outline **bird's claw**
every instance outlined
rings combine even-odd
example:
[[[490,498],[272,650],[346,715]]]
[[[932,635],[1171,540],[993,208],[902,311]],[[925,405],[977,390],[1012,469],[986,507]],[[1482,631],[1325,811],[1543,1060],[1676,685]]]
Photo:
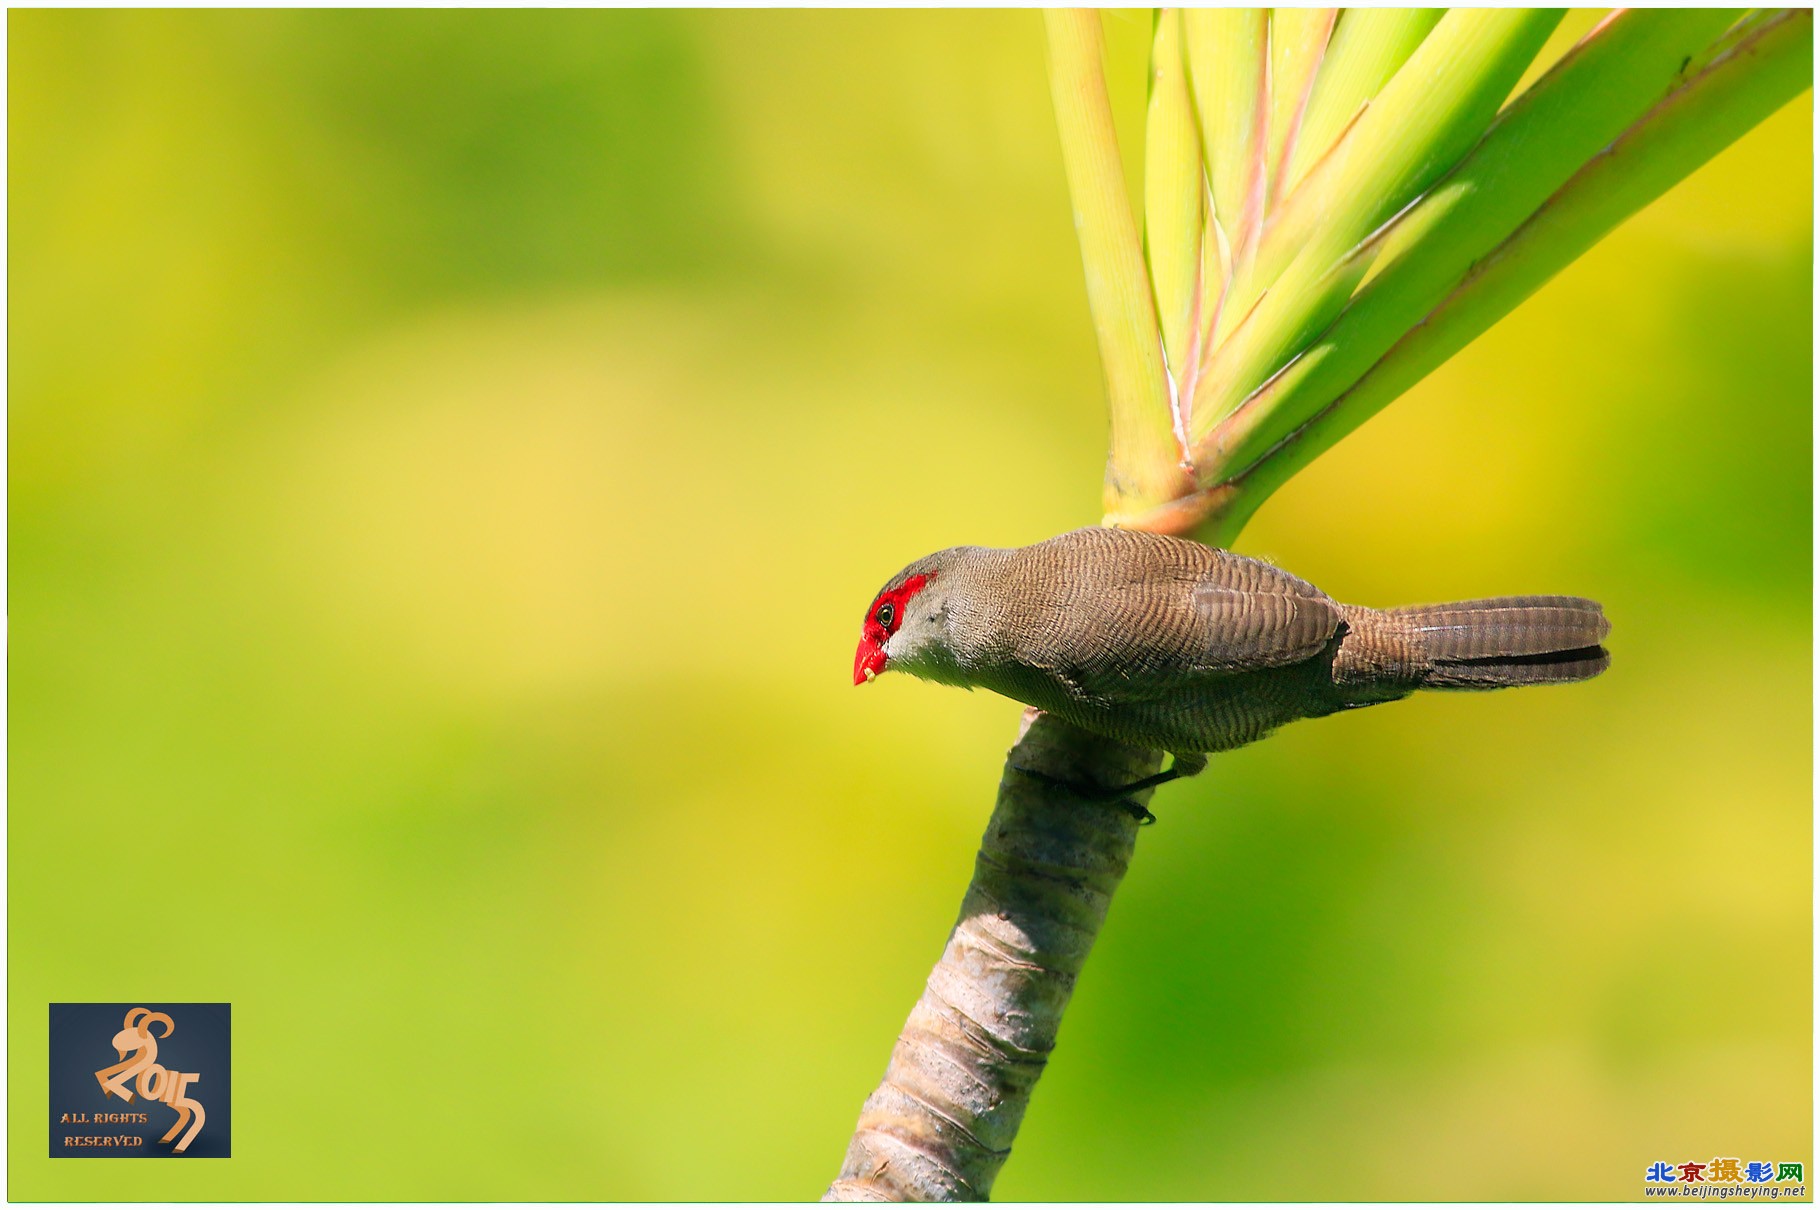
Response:
[[[1156,823],[1157,817],[1144,806],[1131,799],[1119,799],[1116,803],[1137,820],[1142,827]]]
[[[1007,765],[1010,769],[1052,788],[1060,790],[1087,803],[1116,805],[1144,825],[1156,822],[1156,816],[1133,799],[1126,797],[1131,787],[1108,788],[1092,784],[1073,781],[1015,763]]]

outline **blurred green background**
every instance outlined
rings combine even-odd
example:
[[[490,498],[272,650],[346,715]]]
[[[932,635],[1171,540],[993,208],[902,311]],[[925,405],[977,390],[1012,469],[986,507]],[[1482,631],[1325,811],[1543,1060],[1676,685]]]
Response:
[[[1040,19],[1027,13],[18,12],[10,13],[10,1195],[15,1198],[803,1198],[821,1193],[953,918],[1019,708],[906,680],[850,687],[852,643],[873,589],[908,559],[951,543],[1023,544],[1096,519],[1107,421],[1043,70]],[[1613,672],[1576,689],[1420,700],[1294,727],[1163,793],[996,1194],[1000,1198],[1635,1198],[1647,1164],[1724,1155],[1811,1161],[1811,99],[1805,96],[1622,229],[1493,332],[1280,493],[1241,542],[1346,599],[1377,605],[1550,590],[1600,597],[1615,621]],[[234,1159],[178,1166],[49,1161],[43,1148],[48,1000],[231,1000],[236,1026]],[[1140,130],[1147,16],[1107,17],[1126,147]]]

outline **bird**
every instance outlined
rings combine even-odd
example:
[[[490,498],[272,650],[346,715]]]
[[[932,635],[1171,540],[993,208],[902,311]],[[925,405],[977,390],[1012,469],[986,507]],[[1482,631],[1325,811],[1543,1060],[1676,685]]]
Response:
[[[932,682],[993,691],[1101,736],[1172,756],[1170,769],[1122,787],[1066,786],[1084,797],[1122,802],[1147,823],[1153,817],[1126,796],[1202,770],[1209,754],[1243,747],[1294,721],[1394,701],[1421,689],[1478,690],[1582,681],[1607,670],[1609,625],[1599,602],[1572,596],[1513,596],[1386,609],[1344,604],[1273,564],[1182,538],[1135,530],[1091,526],[1016,549],[956,546],[914,561],[888,580],[867,609],[853,667],[856,686],[895,670]]]

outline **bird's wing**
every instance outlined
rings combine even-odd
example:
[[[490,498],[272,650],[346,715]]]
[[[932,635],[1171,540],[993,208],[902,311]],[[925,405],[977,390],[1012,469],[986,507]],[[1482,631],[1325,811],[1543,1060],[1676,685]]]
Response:
[[[1186,654],[1199,670],[1235,673],[1263,670],[1308,660],[1321,652],[1337,633],[1342,619],[1336,603],[1317,593],[1310,595],[1265,586],[1249,589],[1233,587],[1214,581],[1203,581],[1190,590],[1189,605],[1195,634],[1201,640]]]
[[[1089,528],[1026,549],[1012,598],[1046,601],[1046,608],[1016,627],[1021,637],[1013,662],[1039,669],[1065,687],[1071,698],[1118,702],[1168,699],[1218,680],[1295,664],[1318,656],[1342,629],[1341,609],[1319,589],[1267,563],[1196,543],[1136,532]]]
[[[1103,586],[1091,630],[1096,642],[1068,644],[1071,649],[1093,651],[1088,659],[1069,662],[1070,681],[1082,696],[1117,702],[1172,698],[1218,681],[1295,664],[1317,657],[1340,632],[1343,622],[1339,606],[1314,586],[1258,560],[1184,543],[1165,552],[1167,557],[1124,568],[1125,575]]]

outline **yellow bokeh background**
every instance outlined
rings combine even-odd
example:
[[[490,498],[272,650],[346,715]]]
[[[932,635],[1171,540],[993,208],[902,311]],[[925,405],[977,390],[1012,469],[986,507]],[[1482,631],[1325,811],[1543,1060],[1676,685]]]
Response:
[[[911,681],[850,688],[851,649],[870,593],[903,562],[946,544],[1022,544],[1095,520],[1107,423],[1043,68],[1034,12],[13,12],[10,29],[10,1196],[16,1199],[792,1199],[820,1194],[953,918],[1019,708]],[[1414,701],[1293,727],[1162,793],[995,1195],[1001,1199],[1633,1199],[1654,1160],[1811,1160],[1811,96],[1806,94],[1625,226],[1467,351],[1280,492],[1240,542],[1345,599],[1377,606],[1520,591],[1597,596],[1614,620],[1612,672],[1583,687]],[[46,1003],[152,997],[234,1004],[234,1158],[153,1166],[45,1158]],[[1127,147],[1140,129],[1147,16],[1108,15],[1111,73]]]

